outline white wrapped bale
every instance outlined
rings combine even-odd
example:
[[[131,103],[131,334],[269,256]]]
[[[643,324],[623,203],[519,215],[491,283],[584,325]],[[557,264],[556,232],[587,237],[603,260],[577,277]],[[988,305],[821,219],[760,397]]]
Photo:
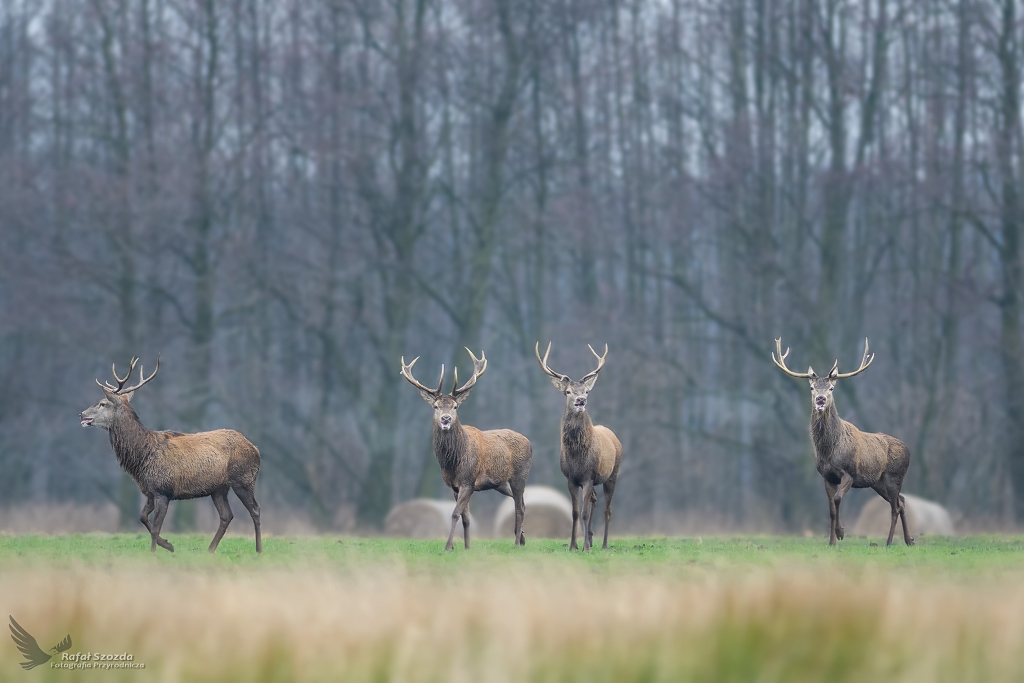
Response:
[[[567,538],[571,535],[572,523],[572,507],[568,496],[548,486],[527,486],[524,490],[524,503],[526,510],[524,524],[524,532],[527,538]],[[507,497],[499,507],[495,516],[494,533],[497,538],[511,537],[514,530],[515,513],[513,500]]]
[[[444,539],[448,537],[451,525],[451,518],[455,504],[454,500],[418,498],[407,501],[396,506],[389,512],[385,520],[385,532],[390,536],[420,539]],[[462,523],[460,519],[456,529],[456,537],[462,537]],[[470,513],[471,528],[476,521]]]
[[[949,536],[954,535],[955,531],[951,516],[945,508],[939,504],[910,494],[904,494],[907,520],[911,537],[919,534]],[[850,531],[851,535],[887,538],[891,522],[891,505],[879,496],[873,496],[864,506]],[[894,538],[901,537],[902,531],[901,521],[898,517]]]

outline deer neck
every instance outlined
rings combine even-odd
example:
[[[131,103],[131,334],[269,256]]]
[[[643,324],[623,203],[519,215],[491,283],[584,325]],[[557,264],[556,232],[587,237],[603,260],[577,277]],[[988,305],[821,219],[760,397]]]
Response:
[[[588,411],[576,411],[567,409],[563,416],[561,433],[563,450],[568,454],[584,454],[589,452],[593,434],[593,424]]]
[[[815,450],[816,457],[820,459],[829,459],[838,448],[844,432],[844,422],[839,416],[833,401],[824,411],[812,410],[810,431]]]
[[[468,444],[468,435],[460,422],[456,419],[449,430],[441,430],[435,422],[433,429],[433,447],[434,453],[442,470],[455,470],[465,457]]]
[[[118,418],[109,429],[109,439],[118,461],[122,469],[139,482],[145,465],[153,456],[154,448],[152,432],[146,428],[130,406],[126,406],[126,414]]]

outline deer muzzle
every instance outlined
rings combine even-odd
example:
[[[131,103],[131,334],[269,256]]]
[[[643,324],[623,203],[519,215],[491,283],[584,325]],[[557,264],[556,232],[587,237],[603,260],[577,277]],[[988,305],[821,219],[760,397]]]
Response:
[[[80,422],[83,427],[87,427],[92,425],[94,418],[90,417],[84,417],[84,413],[80,413]]]

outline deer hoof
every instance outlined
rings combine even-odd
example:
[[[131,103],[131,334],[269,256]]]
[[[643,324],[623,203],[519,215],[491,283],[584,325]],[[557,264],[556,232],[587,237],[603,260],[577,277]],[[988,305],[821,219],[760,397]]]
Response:
[[[915,538],[913,537],[908,537],[906,540],[906,545],[909,546],[914,546],[915,544]]]
[[[837,527],[836,534],[838,540],[843,540],[844,538],[844,531],[843,527]]]

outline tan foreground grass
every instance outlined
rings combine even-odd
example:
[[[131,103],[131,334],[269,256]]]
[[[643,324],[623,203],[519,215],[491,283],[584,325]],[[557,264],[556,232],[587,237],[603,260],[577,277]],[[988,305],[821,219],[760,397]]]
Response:
[[[131,653],[146,671],[61,671],[44,665],[27,674],[16,665],[21,657],[10,642],[0,649],[0,680],[144,679],[148,680],[557,681],[1007,681],[1024,679],[1024,586],[1008,578],[984,584],[943,579],[905,580],[891,573],[813,574],[801,569],[764,568],[743,575],[652,573],[611,576],[543,564],[458,572],[455,576],[411,571],[400,564],[383,564],[345,573],[323,569],[188,572],[158,567],[103,570],[99,568],[17,569],[0,577],[0,602],[46,649],[71,632],[74,652]]]

